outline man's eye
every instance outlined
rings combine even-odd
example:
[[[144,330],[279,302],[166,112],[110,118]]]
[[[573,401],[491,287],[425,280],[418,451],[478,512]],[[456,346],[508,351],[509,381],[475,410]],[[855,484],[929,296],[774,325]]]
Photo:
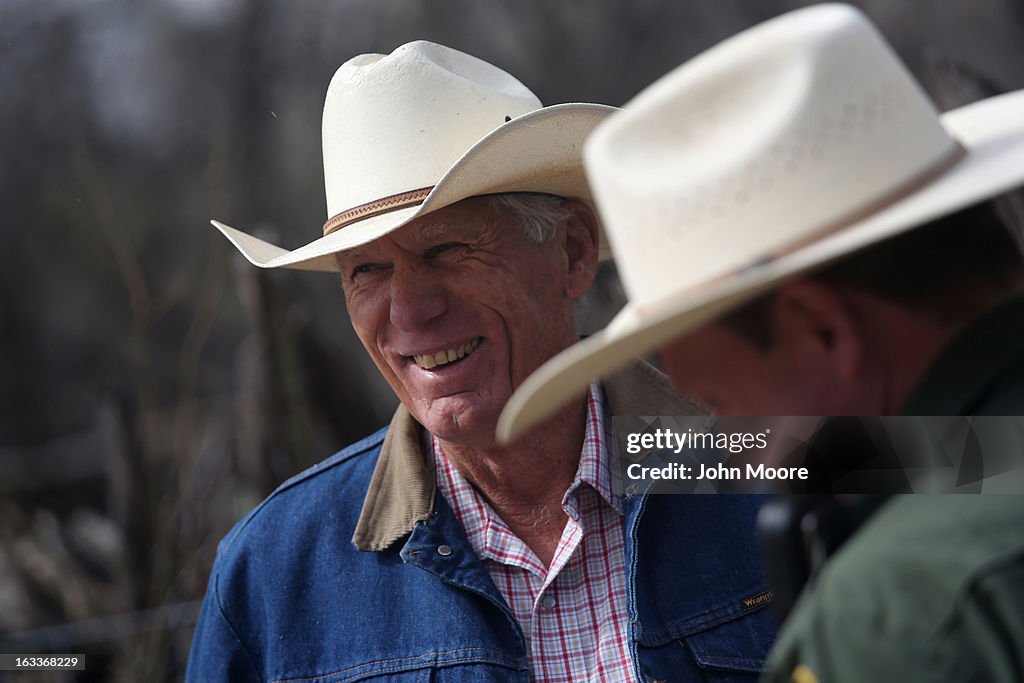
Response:
[[[359,275],[373,272],[378,270],[382,267],[378,264],[359,264],[361,265],[354,266],[351,271],[351,277],[354,278]]]
[[[427,252],[427,257],[435,256],[450,252],[467,247],[466,243],[455,242],[451,242],[438,245],[429,249]]]

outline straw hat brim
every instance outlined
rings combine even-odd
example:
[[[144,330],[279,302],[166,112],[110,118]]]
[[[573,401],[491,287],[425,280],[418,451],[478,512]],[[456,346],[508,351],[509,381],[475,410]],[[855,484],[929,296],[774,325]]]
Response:
[[[375,240],[426,214],[472,196],[509,192],[538,192],[588,200],[591,196],[582,165],[582,145],[588,134],[617,108],[587,103],[567,103],[542,108],[513,119],[482,138],[462,155],[437,182],[422,204],[378,215],[353,223],[291,251],[282,248],[215,220],[211,221],[253,265],[263,268],[291,268],[307,270],[337,271],[334,254]],[[610,251],[602,232],[601,237],[601,259],[610,258]]]
[[[714,319],[793,276],[815,269],[839,258],[967,206],[1004,193],[1024,182],[1024,91],[1018,91],[956,109],[941,115],[942,126],[964,146],[966,153],[960,161],[928,185],[877,212],[804,248],[696,290],[683,291],[657,305],[639,307],[628,303],[604,330],[563,351],[540,367],[513,394],[498,421],[497,432],[499,440],[506,443],[545,418],[580,393],[592,381],[611,374],[634,358],[649,352],[680,335]]]

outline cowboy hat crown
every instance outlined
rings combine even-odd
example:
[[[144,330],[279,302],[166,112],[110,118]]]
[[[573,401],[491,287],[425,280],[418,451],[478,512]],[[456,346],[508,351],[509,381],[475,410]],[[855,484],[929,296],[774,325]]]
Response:
[[[333,254],[378,238],[427,213],[472,196],[502,192],[541,192],[589,199],[581,158],[583,138],[615,108],[600,105],[577,103],[543,107],[539,99],[517,79],[489,63],[453,49],[426,41],[416,41],[399,47],[390,54],[363,54],[349,60],[337,70],[328,88],[323,113],[323,154],[328,218],[322,237],[291,252],[216,221],[211,221],[255,265],[267,268],[283,267],[314,270],[336,270]]]

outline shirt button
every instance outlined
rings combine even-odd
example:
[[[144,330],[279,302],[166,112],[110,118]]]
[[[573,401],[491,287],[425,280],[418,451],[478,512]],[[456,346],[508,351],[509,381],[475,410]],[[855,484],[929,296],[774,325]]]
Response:
[[[440,555],[445,557],[450,556],[452,552],[452,548],[449,545],[443,544],[437,547],[437,551]]]
[[[555,607],[556,603],[556,598],[552,595],[548,594],[543,597],[541,602],[544,608],[551,609]]]

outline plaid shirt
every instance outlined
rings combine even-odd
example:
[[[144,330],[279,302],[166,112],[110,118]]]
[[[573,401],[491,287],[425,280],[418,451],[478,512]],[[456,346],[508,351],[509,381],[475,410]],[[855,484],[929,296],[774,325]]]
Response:
[[[635,681],[629,654],[626,572],[624,549],[624,521],[620,501],[612,494],[608,447],[611,442],[604,419],[601,389],[594,383],[589,390],[585,438],[576,477],[562,498],[562,508],[568,518],[549,568],[545,567],[533,551],[515,534],[445,456],[437,439],[431,436],[431,450],[437,485],[465,530],[472,548],[486,565],[495,584],[516,617],[525,636],[534,680],[553,683],[584,681]]]

